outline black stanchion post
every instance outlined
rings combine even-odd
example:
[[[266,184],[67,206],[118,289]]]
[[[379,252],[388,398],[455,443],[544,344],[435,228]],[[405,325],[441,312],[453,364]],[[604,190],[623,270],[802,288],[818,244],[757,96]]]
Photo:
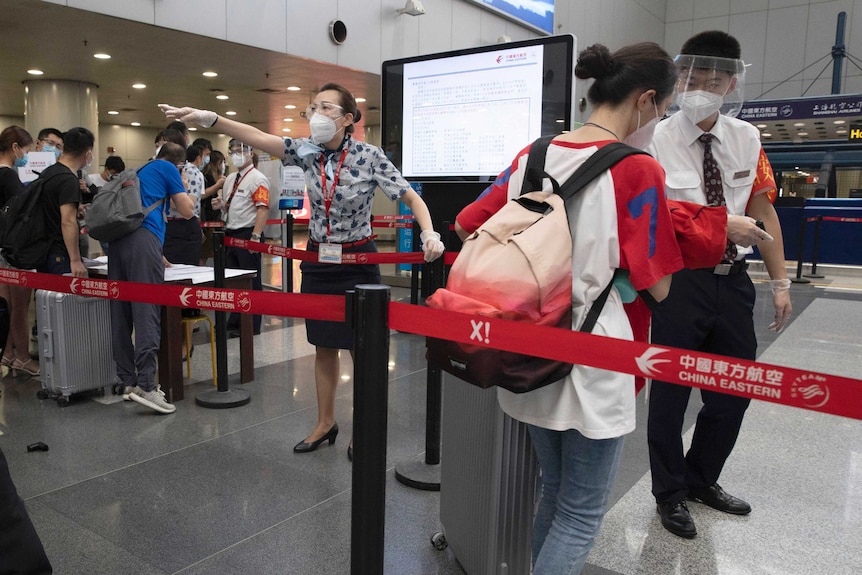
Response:
[[[817,273],[817,267],[819,251],[819,238],[822,219],[822,215],[817,215],[815,218],[815,222],[813,242],[813,248],[811,272],[808,274],[804,274],[804,277],[817,279],[824,278],[825,276]]]
[[[799,241],[797,253],[797,267],[796,276],[790,280],[794,283],[809,283],[811,281],[802,277],[802,268],[804,255],[805,239],[805,233],[807,225],[806,217],[803,211],[800,227]]]
[[[282,246],[289,249],[293,247],[293,237],[294,215],[288,210],[282,210],[284,222],[282,229]],[[282,293],[293,293],[293,260],[290,258],[282,258]]]
[[[407,486],[428,491],[440,491],[440,453],[441,431],[440,425],[442,396],[442,371],[435,366],[428,363],[426,381],[426,418],[425,441],[425,461],[415,461],[397,464],[395,468],[395,477],[401,483]],[[444,285],[444,258],[440,257],[435,261],[425,265],[425,272],[429,277],[429,283],[431,292]]]
[[[354,333],[354,458],[352,474],[351,535],[351,575],[383,575],[384,569],[386,451],[387,436],[389,332],[388,321],[389,287],[382,285],[359,284],[353,293],[348,292],[347,321],[352,321]]]
[[[414,305],[418,304],[419,284],[419,278],[420,264],[411,264],[411,274],[410,303]],[[412,225],[412,251],[417,252],[421,250],[420,245],[420,237],[421,229],[414,218]]]
[[[199,393],[195,399],[196,404],[204,407],[216,409],[238,407],[250,403],[250,395],[247,391],[231,389],[228,382],[227,331],[227,312],[221,311],[215,311],[217,389]],[[215,228],[213,232],[214,254],[214,284],[216,288],[225,288],[225,273],[226,261],[224,241],[225,234],[223,229]]]

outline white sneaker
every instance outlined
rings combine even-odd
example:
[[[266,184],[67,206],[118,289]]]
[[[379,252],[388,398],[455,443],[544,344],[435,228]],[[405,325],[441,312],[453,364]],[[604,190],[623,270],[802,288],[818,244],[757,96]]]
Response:
[[[145,391],[138,387],[129,395],[131,400],[163,414],[169,414],[175,411],[176,407],[166,401],[164,392],[158,387],[151,391]]]
[[[122,395],[122,399],[125,401],[131,401],[130,395],[132,394],[138,389],[137,386],[125,386],[124,391]]]

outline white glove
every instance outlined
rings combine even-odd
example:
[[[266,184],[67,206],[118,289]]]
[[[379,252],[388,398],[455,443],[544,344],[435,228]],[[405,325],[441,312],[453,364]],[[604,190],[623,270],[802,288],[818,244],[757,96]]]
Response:
[[[422,243],[422,249],[424,253],[424,258],[427,263],[435,260],[441,256],[445,252],[445,247],[440,238],[441,238],[440,234],[432,230],[425,230],[420,233],[420,239]]]
[[[749,247],[761,241],[772,241],[773,237],[764,230],[757,227],[755,219],[747,216],[734,215],[728,214],[727,221],[727,237],[733,243],[743,247]]]
[[[163,111],[168,119],[181,121],[187,124],[193,123],[201,126],[207,128],[211,127],[218,119],[218,115],[214,112],[207,110],[201,110],[189,107],[183,107],[179,108],[166,104],[158,104],[159,108]]]
[[[791,280],[786,278],[780,279],[768,280],[772,291],[775,312],[774,320],[767,328],[778,333],[786,326],[792,312],[792,306],[790,300],[789,289],[791,284]]]

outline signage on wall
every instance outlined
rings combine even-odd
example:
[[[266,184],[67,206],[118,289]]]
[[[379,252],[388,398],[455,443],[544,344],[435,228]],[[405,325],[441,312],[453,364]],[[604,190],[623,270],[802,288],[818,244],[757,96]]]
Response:
[[[753,101],[744,104],[737,118],[747,121],[775,121],[800,119],[829,118],[840,118],[844,116],[857,116],[862,115],[862,94],[850,95],[822,96],[808,98]]]
[[[550,35],[554,33],[554,8],[555,0],[534,0],[527,2],[516,0],[467,0],[538,32]]]
[[[848,137],[849,141],[862,141],[862,129],[858,128],[851,128],[849,131],[849,135]]]

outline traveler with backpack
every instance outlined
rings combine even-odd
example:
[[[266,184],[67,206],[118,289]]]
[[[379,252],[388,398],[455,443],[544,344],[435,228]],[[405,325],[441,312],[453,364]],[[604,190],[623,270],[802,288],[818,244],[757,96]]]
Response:
[[[9,334],[0,364],[5,367],[32,375],[39,375],[39,363],[30,358],[29,347],[28,313],[33,289],[25,287],[0,284],[0,296],[6,300],[10,309],[10,323]],[[9,126],[0,133],[0,205],[6,205],[11,198],[23,192],[24,187],[19,178],[17,168],[26,164],[27,153],[32,149],[34,142],[30,134],[20,126]],[[6,268],[13,267],[0,256],[0,266]]]
[[[217,123],[218,130],[256,149],[281,158],[284,165],[297,165],[305,171],[311,212],[308,249],[320,254],[320,262],[302,262],[302,293],[342,294],[360,283],[381,283],[378,265],[341,265],[341,253],[377,252],[370,224],[372,202],[378,186],[393,201],[400,199],[411,209],[421,229],[422,246],[427,262],[437,258],[445,251],[439,235],[434,232],[430,214],[424,202],[388,159],[382,149],[354,139],[352,133],[361,116],[354,97],[346,88],[336,84],[325,84],[316,95],[306,111],[312,138],[288,138],[267,134],[254,127],[224,118],[210,111],[159,105],[169,117],[210,127]],[[334,418],[335,394],[339,378],[339,349],[353,350],[352,330],[344,323],[306,320],[306,328],[309,342],[316,346],[315,368],[318,403],[318,422],[310,434],[293,448],[296,453],[314,452],[325,440],[333,444],[339,431]],[[348,456],[352,461],[352,449],[349,445]]]
[[[504,413],[527,424],[542,472],[542,494],[534,525],[532,550],[534,575],[580,574],[600,527],[622,454],[623,436],[635,429],[635,389],[634,376],[577,365],[564,379],[519,395],[498,387],[498,399]],[[565,205],[572,237],[572,327],[577,330],[603,290],[614,279],[616,270],[627,272],[627,287],[647,291],[658,302],[668,294],[671,274],[684,266],[664,196],[664,171],[650,156],[638,154],[626,157],[594,180]],[[677,74],[673,62],[664,50],[654,43],[640,43],[612,52],[598,43],[581,52],[574,72],[579,79],[595,78],[587,94],[594,110],[582,127],[553,139],[546,153],[544,190],[551,191],[550,177],[562,185],[592,154],[611,142],[622,141],[639,149],[647,145],[670,100]],[[520,194],[530,148],[526,148],[496,181],[485,195],[458,214],[456,228],[462,236],[471,233],[508,201]],[[612,288],[592,330],[595,334],[632,340],[632,325],[623,307],[628,290]]]

